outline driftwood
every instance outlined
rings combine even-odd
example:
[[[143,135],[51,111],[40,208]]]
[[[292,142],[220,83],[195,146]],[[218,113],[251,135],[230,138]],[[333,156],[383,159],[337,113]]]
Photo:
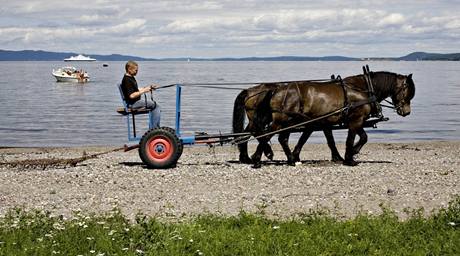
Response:
[[[0,165],[5,165],[11,167],[15,167],[33,169],[41,169],[45,170],[47,168],[61,168],[74,167],[78,164],[86,160],[95,158],[98,156],[106,154],[117,151],[123,150],[125,148],[118,148],[109,151],[88,155],[83,151],[83,157],[62,159],[56,158],[29,159],[23,160],[12,161],[6,162],[0,162]]]

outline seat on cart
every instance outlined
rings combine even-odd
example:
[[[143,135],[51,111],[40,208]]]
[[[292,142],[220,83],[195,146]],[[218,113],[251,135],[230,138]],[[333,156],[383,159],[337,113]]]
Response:
[[[140,139],[136,134],[136,124],[135,115],[142,114],[149,114],[150,110],[146,108],[138,108],[134,109],[128,105],[124,97],[124,96],[123,92],[121,88],[121,84],[118,84],[118,87],[122,101],[123,105],[123,107],[119,107],[115,110],[120,114],[126,116],[128,131],[128,140],[131,141],[139,141]],[[152,116],[150,114],[148,119],[149,129],[151,129],[151,120]],[[131,123],[130,120],[130,115],[132,118],[132,124]],[[132,134],[131,131],[131,125],[132,125],[132,130]]]
[[[120,93],[123,105],[123,107],[120,107],[115,110],[120,114],[125,115],[131,114],[135,115],[140,114],[148,114],[150,110],[146,108],[142,108],[136,109],[131,108],[127,103],[124,97],[124,96],[123,92],[121,88],[121,84],[118,84],[118,88]]]
[[[129,107],[125,106],[126,107],[119,107],[116,109],[117,113],[124,115],[133,114],[137,115],[138,114],[145,114],[149,113],[149,109],[144,108],[138,109],[133,109]]]

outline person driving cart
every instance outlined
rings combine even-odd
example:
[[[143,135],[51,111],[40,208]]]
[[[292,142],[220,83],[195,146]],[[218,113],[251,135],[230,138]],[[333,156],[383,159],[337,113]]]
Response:
[[[129,107],[135,109],[139,109],[144,108],[149,109],[150,121],[149,128],[156,128],[160,126],[160,117],[161,113],[159,105],[152,99],[148,99],[147,97],[141,98],[143,94],[156,90],[159,86],[158,84],[152,84],[145,87],[139,88],[137,82],[135,78],[138,72],[138,64],[134,61],[128,61],[125,65],[125,72],[121,85],[121,89],[123,93],[124,98]]]

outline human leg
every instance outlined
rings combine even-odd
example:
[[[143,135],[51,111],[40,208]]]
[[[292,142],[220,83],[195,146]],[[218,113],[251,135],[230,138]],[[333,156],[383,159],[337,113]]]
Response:
[[[143,108],[150,109],[149,114],[149,121],[150,119],[149,127],[150,129],[160,127],[160,121],[161,111],[159,106],[156,102],[149,99],[141,99],[133,104],[131,108],[136,109]]]
[[[161,112],[160,108],[158,104],[157,103],[154,109],[153,109],[149,112],[150,118],[150,128],[156,128],[160,127],[160,124]]]

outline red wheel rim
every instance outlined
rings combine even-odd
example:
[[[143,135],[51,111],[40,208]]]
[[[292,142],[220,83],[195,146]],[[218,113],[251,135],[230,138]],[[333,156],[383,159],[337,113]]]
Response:
[[[147,151],[147,155],[152,161],[159,162],[163,162],[168,160],[173,154],[173,147],[171,141],[167,138],[162,136],[158,136],[151,139],[146,143],[147,148],[146,153]]]

